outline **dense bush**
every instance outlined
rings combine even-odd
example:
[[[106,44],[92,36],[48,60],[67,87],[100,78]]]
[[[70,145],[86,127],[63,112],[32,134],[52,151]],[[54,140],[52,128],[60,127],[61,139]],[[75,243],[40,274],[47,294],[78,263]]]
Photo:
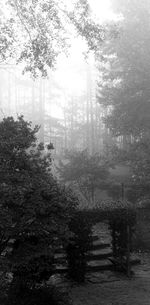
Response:
[[[1,200],[0,205],[0,255],[6,261],[2,264],[8,266],[6,272],[13,272],[13,282],[16,282],[23,287],[33,289],[37,283],[41,283],[49,278],[53,271],[53,258],[56,248],[68,241],[69,235],[68,223],[77,203],[77,201],[69,190],[68,191],[55,180],[51,173],[51,161],[50,146],[46,147],[41,143],[37,143],[36,134],[39,128],[38,127],[32,128],[31,122],[27,122],[20,116],[16,121],[12,117],[4,118],[0,125],[0,196]]]
[[[59,291],[57,288],[48,286],[46,287],[36,288],[32,289],[26,288],[18,291],[18,283],[15,283],[11,288],[7,303],[6,305],[69,305],[72,303],[69,299],[68,294],[65,294]]]

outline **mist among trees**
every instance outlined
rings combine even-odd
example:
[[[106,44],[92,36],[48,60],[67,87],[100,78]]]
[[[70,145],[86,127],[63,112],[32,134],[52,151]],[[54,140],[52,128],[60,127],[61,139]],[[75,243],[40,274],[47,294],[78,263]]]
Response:
[[[7,304],[10,304],[12,295],[15,295],[13,304],[18,304],[15,289],[27,289],[28,293],[49,278],[55,269],[54,256],[56,248],[66,246],[72,234],[69,229],[69,222],[78,208],[91,208],[99,206],[102,202],[114,200],[129,200],[135,205],[140,202],[149,202],[150,198],[150,54],[150,4],[148,0],[110,0],[110,7],[113,17],[102,20],[93,15],[94,6],[86,0],[67,1],[49,0],[9,0],[3,2],[0,9],[0,190],[1,197],[0,208],[0,256],[5,263],[0,263],[2,275],[11,274],[13,278],[7,294]],[[98,9],[103,11],[102,4]]]

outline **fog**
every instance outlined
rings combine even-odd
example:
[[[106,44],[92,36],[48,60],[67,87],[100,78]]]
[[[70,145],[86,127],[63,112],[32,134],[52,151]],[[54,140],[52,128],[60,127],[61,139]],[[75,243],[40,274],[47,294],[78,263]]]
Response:
[[[24,64],[15,64],[10,58],[7,63],[1,61],[0,68],[0,118],[11,116],[16,117],[22,114],[26,120],[32,121],[33,126],[37,124],[41,126],[38,136],[39,141],[46,143],[53,142],[56,154],[61,155],[67,150],[79,150],[88,149],[90,153],[102,151],[105,143],[109,134],[103,123],[102,118],[105,111],[104,107],[101,107],[97,100],[97,87],[98,71],[94,57],[94,52],[87,53],[88,48],[85,40],[81,37],[71,38],[71,47],[67,56],[63,53],[59,55],[54,69],[48,69],[48,77],[40,77],[33,78],[30,72],[23,74]],[[90,1],[93,17],[97,19],[100,24],[108,20],[113,20],[114,15],[110,8],[110,2],[96,1],[94,3]],[[5,17],[11,17],[11,13],[5,7],[6,3],[4,2],[2,7]],[[70,11],[74,5],[66,1],[65,3]]]
[[[150,272],[149,252],[150,248],[150,67],[150,0],[144,0],[16,0],[1,0],[2,4],[0,8],[0,198],[0,272],[3,276],[1,282],[2,297],[6,300],[5,304],[10,304],[13,296],[13,304],[27,304],[26,296],[34,296],[30,303],[39,304],[43,299],[48,304],[67,304],[54,298],[52,303],[51,286],[46,286],[50,279],[57,286],[62,281],[73,293],[77,303],[90,304],[89,296],[91,292],[91,304],[117,304],[148,305],[150,292],[149,284]],[[134,280],[128,283],[117,271]],[[78,283],[77,287],[69,283],[69,276]],[[66,277],[56,276],[70,271]],[[83,298],[79,297],[82,289]],[[105,277],[104,270],[109,271]],[[86,281],[87,285],[79,287]],[[21,288],[25,295],[24,301]],[[40,292],[43,298],[38,298]]]
[[[96,67],[92,54],[88,60],[85,60],[81,52],[76,52],[78,44],[72,50],[72,55],[68,58],[63,56],[58,61],[57,67],[54,71],[50,71],[47,78],[32,79],[30,75],[23,75],[21,67],[11,64],[1,64],[0,69],[1,73],[0,78],[1,85],[0,90],[0,114],[1,118],[9,116],[17,117],[19,115],[23,115],[25,119],[32,121],[33,125],[37,124],[41,126],[39,134],[39,140],[45,143],[52,142],[58,154],[62,154],[67,149],[85,149],[89,144],[90,149],[97,151],[102,148],[102,140],[100,136],[104,128],[101,118],[102,112],[101,106],[96,101]],[[99,141],[96,138],[98,135]]]

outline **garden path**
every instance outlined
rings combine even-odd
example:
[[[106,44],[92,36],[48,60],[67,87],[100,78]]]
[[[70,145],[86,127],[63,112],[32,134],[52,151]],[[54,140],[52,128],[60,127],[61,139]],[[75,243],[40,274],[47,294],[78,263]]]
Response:
[[[99,273],[99,274],[92,276],[86,281],[85,285],[79,286],[73,286],[70,290],[70,295],[73,301],[73,305],[150,305],[150,254],[145,257],[141,260],[141,265],[134,267],[134,275],[131,280],[125,276],[118,274],[114,274],[110,272]]]
[[[129,279],[124,275],[120,273],[109,271],[100,272],[91,274],[87,274],[85,283],[81,285],[73,284],[63,278],[59,277],[59,276],[53,279],[58,282],[58,286],[62,287],[64,291],[68,291],[71,299],[72,299],[73,305],[150,305],[150,252],[144,254],[140,252],[138,255],[142,263],[138,265],[131,268],[134,273],[131,279]],[[97,233],[101,232],[101,238],[106,240],[106,228],[104,225],[100,228],[96,228]],[[108,233],[107,237],[109,240],[110,236]]]
[[[86,284],[78,286],[73,286],[70,290],[70,295],[73,301],[73,305],[150,305],[150,253],[146,253],[144,254],[140,254],[138,255],[141,260],[141,264],[136,266],[132,267],[134,274],[130,280],[126,276],[119,273],[115,273],[110,271],[106,271],[95,274],[87,275]],[[106,233],[107,231],[105,225],[101,225],[96,228],[97,233],[101,235],[101,238],[106,240]],[[109,240],[110,235],[107,233],[107,237]]]

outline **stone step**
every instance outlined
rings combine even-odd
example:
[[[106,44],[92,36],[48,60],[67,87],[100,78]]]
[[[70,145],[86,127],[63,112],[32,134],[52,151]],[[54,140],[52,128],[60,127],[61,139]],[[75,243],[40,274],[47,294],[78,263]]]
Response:
[[[93,242],[96,241],[97,241],[101,238],[97,235],[93,235],[91,238]]]
[[[107,264],[103,265],[89,266],[87,268],[87,272],[92,272],[92,273],[100,271],[114,270],[114,268],[113,264]]]
[[[138,258],[134,258],[132,259],[131,257],[130,261],[130,265],[133,266],[137,265],[141,263],[141,260]],[[121,263],[121,262],[118,261],[120,260],[114,259],[113,257],[111,258],[107,258],[114,264],[112,265],[117,266],[118,264],[118,267]],[[126,261],[124,260],[122,263],[124,265],[126,265]]]
[[[105,264],[107,265],[93,266],[87,266],[87,272],[95,272],[109,270],[114,270],[114,268],[113,264]],[[54,274],[62,274],[67,273],[68,269],[69,268],[63,267],[65,268],[61,267],[59,268],[57,268],[54,270]]]
[[[94,243],[91,247],[91,251],[99,250],[107,248],[111,248],[109,247],[111,246],[110,243],[98,243],[100,244],[95,244],[94,246]]]
[[[88,261],[101,260],[107,259],[112,256],[112,252],[107,252],[109,253],[97,254],[90,254],[89,256],[89,253],[86,257]]]

